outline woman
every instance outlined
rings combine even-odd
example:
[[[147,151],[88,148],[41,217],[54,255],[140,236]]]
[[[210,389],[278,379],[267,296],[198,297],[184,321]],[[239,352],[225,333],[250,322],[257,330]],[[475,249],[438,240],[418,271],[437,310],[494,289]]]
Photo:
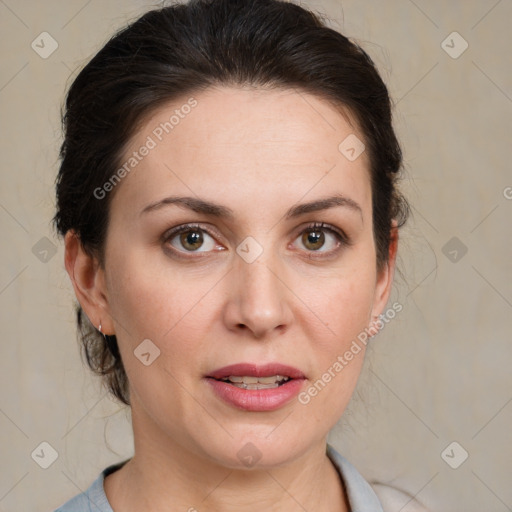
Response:
[[[135,456],[105,469],[88,489],[59,508],[60,512],[88,510],[125,512],[267,510],[382,511],[378,497],[357,470],[325,440],[349,402],[360,372],[368,339],[377,332],[388,311],[397,307],[387,305],[393,279],[400,226],[406,221],[408,208],[396,185],[401,165],[401,151],[392,127],[389,93],[367,54],[344,36],[326,27],[318,17],[293,3],[270,0],[194,0],[188,3],[151,11],[112,38],[76,77],[66,99],[55,225],[65,241],[65,264],[78,299],[77,318],[90,367],[103,376],[110,391],[131,408]]]

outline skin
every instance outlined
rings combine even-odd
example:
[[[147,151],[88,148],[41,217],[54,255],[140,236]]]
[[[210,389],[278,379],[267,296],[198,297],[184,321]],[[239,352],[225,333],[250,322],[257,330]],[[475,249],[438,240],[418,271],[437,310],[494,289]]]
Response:
[[[393,226],[388,262],[378,273],[372,226],[371,191],[367,153],[350,162],[337,148],[350,133],[364,140],[355,123],[324,99],[298,91],[219,87],[193,95],[199,103],[117,186],[111,205],[104,269],[85,253],[73,232],[67,233],[65,263],[77,296],[89,319],[106,334],[116,334],[129,381],[136,455],[121,469],[105,478],[105,491],[114,511],[172,510],[247,511],[349,510],[343,485],[325,452],[327,435],[345,410],[355,387],[364,360],[364,349],[306,406],[295,399],[273,412],[246,412],[225,403],[212,392],[203,377],[216,368],[239,362],[279,362],[299,368],[306,376],[303,390],[315,382],[371,323],[372,319],[384,312],[392,284],[398,236]],[[143,208],[170,195],[194,196],[232,208],[234,219],[223,219],[171,205],[141,215]],[[360,211],[340,205],[287,220],[283,214],[292,206],[338,193],[358,203]],[[187,101],[188,97],[156,110],[135,135],[126,153],[127,157],[147,140],[153,129]],[[180,244],[180,235],[163,242],[166,230],[190,222],[212,230],[194,252]],[[324,241],[309,243],[304,232],[312,222],[323,222],[343,230],[350,240],[350,246],[341,246],[335,235],[323,229]],[[263,247],[263,253],[252,263],[245,262],[235,249],[249,235]],[[147,367],[132,353],[143,339],[151,339],[161,354]],[[262,455],[254,466],[248,469],[236,455],[250,441]],[[173,256],[172,248],[184,257]]]

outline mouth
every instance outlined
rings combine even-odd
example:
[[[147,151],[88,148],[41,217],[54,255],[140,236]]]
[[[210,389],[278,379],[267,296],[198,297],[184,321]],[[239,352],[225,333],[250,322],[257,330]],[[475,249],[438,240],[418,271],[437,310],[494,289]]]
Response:
[[[296,368],[279,363],[271,363],[260,365],[248,363],[241,363],[219,368],[204,377],[216,396],[228,404],[242,410],[256,412],[272,411],[284,406],[296,397],[303,386],[306,376]]]
[[[282,385],[286,382],[290,380],[290,377],[279,375],[264,377],[242,376],[229,375],[231,376],[221,379],[215,379],[227,383],[242,389],[252,390],[267,389],[271,389],[276,388]]]
[[[223,367],[213,371],[206,377],[229,384],[242,389],[251,390],[273,389],[282,386],[291,380],[305,378],[304,374],[296,368],[279,363],[270,363],[262,365],[258,365],[249,363],[240,363]]]

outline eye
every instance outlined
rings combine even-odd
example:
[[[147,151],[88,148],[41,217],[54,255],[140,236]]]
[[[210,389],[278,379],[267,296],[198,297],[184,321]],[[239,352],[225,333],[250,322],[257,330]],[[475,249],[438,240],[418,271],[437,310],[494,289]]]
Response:
[[[209,233],[198,225],[193,225],[189,224],[180,226],[171,230],[164,235],[164,241],[169,244],[180,252],[208,252],[212,250],[217,246],[215,241]]]
[[[304,229],[298,238],[306,249],[309,251],[329,254],[334,252],[341,247],[349,244],[348,239],[341,231],[333,227],[328,227],[323,223],[315,223]],[[319,250],[325,247],[327,245],[327,250]]]
[[[218,248],[218,250],[224,250],[225,248],[218,245],[212,235],[205,229],[197,224],[186,224],[170,229],[163,237],[164,243],[169,244],[175,253],[208,253]],[[340,230],[332,226],[328,226],[323,223],[315,223],[306,227],[297,238],[301,240],[301,242],[311,255],[318,253],[322,255],[328,255],[336,252],[343,246],[348,246],[350,243],[348,237]],[[324,250],[320,250],[326,247],[328,247]]]

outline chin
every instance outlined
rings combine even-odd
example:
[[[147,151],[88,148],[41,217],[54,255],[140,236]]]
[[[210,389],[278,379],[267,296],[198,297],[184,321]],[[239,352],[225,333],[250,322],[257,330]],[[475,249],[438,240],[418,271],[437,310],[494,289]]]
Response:
[[[262,432],[230,437],[228,441],[224,438],[209,442],[208,445],[202,447],[202,451],[210,458],[220,465],[232,469],[246,469],[250,470],[263,469],[273,469],[287,464],[307,451],[308,447],[315,443],[312,439],[310,443],[301,435],[294,436],[284,431],[279,435],[275,432],[268,434],[273,430],[265,426]]]

